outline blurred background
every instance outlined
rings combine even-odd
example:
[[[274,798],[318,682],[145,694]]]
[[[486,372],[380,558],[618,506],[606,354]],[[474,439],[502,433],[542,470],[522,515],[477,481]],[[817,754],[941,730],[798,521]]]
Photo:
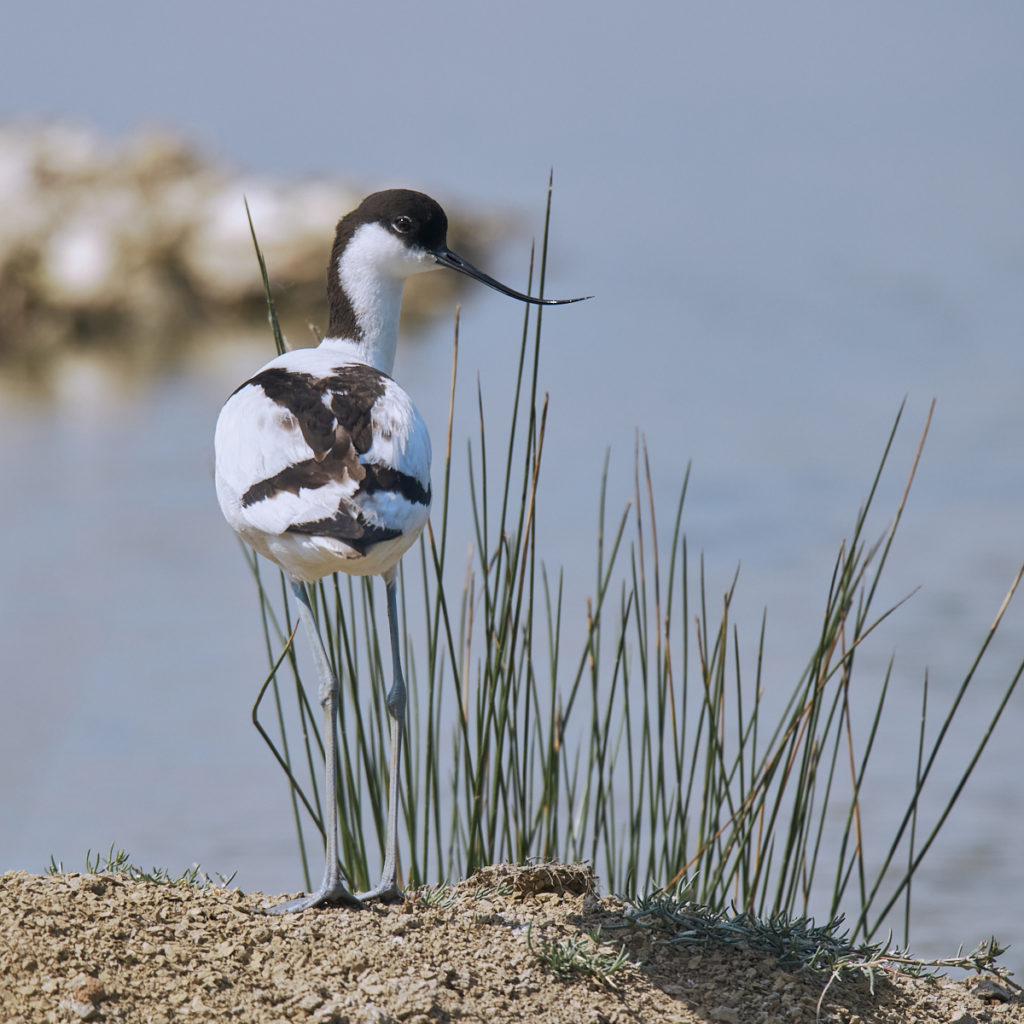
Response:
[[[124,846],[139,864],[233,872],[242,888],[293,892],[301,883],[284,782],[248,718],[266,669],[254,590],[212,491],[212,431],[221,402],[271,354],[241,200],[248,194],[291,342],[307,344],[306,321],[325,323],[321,286],[335,221],[366,192],[399,184],[435,195],[458,227],[452,243],[510,285],[525,285],[531,239],[540,234],[549,168],[556,174],[547,293],[596,295],[592,302],[546,313],[541,386],[550,396],[540,550],[550,566],[566,566],[568,615],[581,619],[591,583],[601,465],[611,449],[610,508],[630,498],[636,430],[644,432],[665,520],[692,459],[686,526],[691,552],[704,551],[710,594],[723,592],[741,565],[734,620],[751,643],[768,608],[764,679],[787,694],[813,649],[836,549],[852,528],[902,400],[907,408],[878,501],[878,535],[897,505],[933,397],[936,413],[878,606],[921,588],[874,636],[858,671],[881,676],[893,657],[896,721],[880,739],[875,823],[903,809],[926,671],[935,707],[948,706],[1024,557],[1024,69],[1020,4],[564,4],[526,0],[514,5],[355,3],[182,2],[162,7],[115,2],[21,4],[7,13],[0,79],[0,524],[0,870],[43,871],[52,855],[79,869],[86,851]],[[993,934],[1015,945],[1005,962],[1020,969],[1024,944],[1024,694],[1017,693],[915,884],[914,951],[947,955]],[[455,282],[441,272],[420,279],[396,369],[441,445],[446,422]],[[507,408],[522,311],[480,288],[463,293],[458,434],[472,432],[477,375],[490,409]],[[1024,653],[1024,611],[1011,605],[936,773],[952,788]]]

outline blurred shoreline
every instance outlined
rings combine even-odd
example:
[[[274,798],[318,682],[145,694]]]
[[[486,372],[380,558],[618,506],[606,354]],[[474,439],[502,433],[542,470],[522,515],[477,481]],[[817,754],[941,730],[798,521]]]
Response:
[[[325,274],[335,223],[364,197],[359,187],[329,179],[299,180],[240,174],[168,132],[147,131],[116,140],[65,122],[0,123],[0,348],[0,368],[20,376],[45,377],[58,359],[70,351],[113,350],[129,364],[145,365],[198,327],[230,330],[265,322],[266,305],[245,211],[247,200],[265,259],[284,328],[298,345],[311,344],[310,331],[326,326]],[[438,275],[426,289],[411,281],[405,305],[407,327],[413,330],[451,303],[462,282],[454,275]],[[496,228],[479,218],[452,223],[452,243],[476,260],[486,251]]]

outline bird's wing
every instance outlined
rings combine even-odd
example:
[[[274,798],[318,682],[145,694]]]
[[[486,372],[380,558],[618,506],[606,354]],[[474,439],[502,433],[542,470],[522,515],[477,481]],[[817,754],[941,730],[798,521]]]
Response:
[[[343,364],[319,375],[272,364],[240,387],[226,405],[218,431],[218,474],[230,471],[237,498],[237,512],[246,526],[269,534],[296,533],[336,539],[361,552],[374,543],[400,536],[414,524],[421,527],[430,503],[429,467],[430,449],[426,428],[405,392],[387,375],[365,364]],[[240,439],[232,445],[231,434]]]

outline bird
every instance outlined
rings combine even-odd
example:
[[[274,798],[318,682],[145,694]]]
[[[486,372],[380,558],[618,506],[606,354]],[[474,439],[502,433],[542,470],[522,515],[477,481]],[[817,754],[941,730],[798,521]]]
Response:
[[[431,446],[427,426],[406,391],[392,378],[404,284],[411,275],[447,267],[525,303],[556,306],[582,300],[532,297],[502,284],[457,255],[447,245],[447,217],[439,203],[423,193],[403,188],[374,192],[338,222],[327,272],[328,330],[317,347],[291,349],[271,360],[235,389],[221,409],[215,429],[215,486],[220,507],[229,525],[250,546],[285,572],[307,634],[319,678],[319,697],[325,728],[325,871],[317,891],[267,908],[269,914],[293,913],[327,905],[358,907],[368,900],[399,901],[397,827],[399,766],[408,695],[401,665],[396,581],[399,561],[427,524],[431,505]],[[393,677],[386,697],[390,741],[387,826],[381,881],[367,892],[351,893],[338,860],[337,733],[339,686],[314,618],[308,586],[338,571],[357,576],[380,576],[384,581]]]

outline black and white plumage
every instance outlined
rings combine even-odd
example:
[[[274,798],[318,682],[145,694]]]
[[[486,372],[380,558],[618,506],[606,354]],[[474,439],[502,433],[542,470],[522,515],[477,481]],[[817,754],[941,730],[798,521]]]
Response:
[[[253,548],[305,583],[341,569],[359,575],[382,574],[395,564],[426,523],[430,505],[430,442],[426,427],[406,393],[381,368],[343,356],[338,345],[325,342],[317,348],[291,351],[270,362],[232,395],[221,414],[216,435],[218,496],[228,522]]]
[[[320,679],[320,699],[325,715],[326,792],[326,869],[317,893],[272,907],[270,913],[297,911],[331,902],[355,905],[368,898],[397,898],[397,782],[407,694],[399,660],[396,585],[397,563],[425,526],[430,511],[430,442],[427,428],[406,392],[391,378],[404,282],[411,275],[445,265],[525,302],[556,304],[578,300],[542,300],[516,292],[468,264],[446,247],[447,218],[440,206],[426,195],[405,189],[374,193],[339,222],[328,270],[329,329],[318,348],[292,350],[270,361],[234,391],[219,414],[215,438],[217,495],[228,524],[255,550],[280,566],[289,578],[312,645]],[[338,687],[312,614],[306,585],[336,571],[385,578],[394,678],[386,700],[391,721],[388,826],[384,866],[380,883],[372,891],[353,897],[344,883],[337,860],[336,731]]]

